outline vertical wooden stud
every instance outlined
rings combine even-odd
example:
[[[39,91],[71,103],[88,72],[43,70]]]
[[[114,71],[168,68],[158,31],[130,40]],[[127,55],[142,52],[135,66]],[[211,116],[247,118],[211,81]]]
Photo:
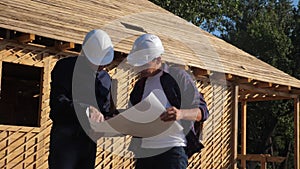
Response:
[[[246,130],[247,122],[246,124],[247,114],[247,103],[246,101],[242,101],[241,104],[241,153],[242,155],[246,155]],[[246,160],[242,159],[241,161],[242,169],[246,169]]]
[[[300,169],[300,142],[300,128],[299,107],[299,97],[294,99],[294,137],[295,141],[294,152],[294,168],[296,169]]]
[[[232,126],[232,165],[231,165],[233,169],[236,169],[237,167],[237,157],[238,139],[238,100],[239,86],[235,84],[233,84],[233,105]]]

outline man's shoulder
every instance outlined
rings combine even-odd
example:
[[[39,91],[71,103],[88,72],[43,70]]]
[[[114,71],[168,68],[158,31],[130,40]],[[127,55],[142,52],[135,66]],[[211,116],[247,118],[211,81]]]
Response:
[[[180,66],[176,66],[172,65],[168,67],[168,73],[174,78],[191,78],[191,74],[189,74],[187,70],[184,70],[186,69]]]
[[[78,56],[68,56],[70,57],[65,57],[58,60],[57,63],[58,64],[71,64],[76,62]]]
[[[64,69],[74,66],[76,62],[77,58],[77,56],[68,56],[70,57],[66,57],[59,59],[56,63],[55,68],[58,69]]]

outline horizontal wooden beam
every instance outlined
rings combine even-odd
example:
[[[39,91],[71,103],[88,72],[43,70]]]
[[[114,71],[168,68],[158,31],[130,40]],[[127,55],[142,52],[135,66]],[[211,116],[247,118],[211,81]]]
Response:
[[[300,95],[300,89],[296,89],[292,88],[290,92],[293,94],[297,94]]]
[[[40,128],[36,127],[30,127],[22,126],[6,125],[0,125],[0,131],[15,132],[31,132],[36,133],[40,132]]]
[[[249,90],[255,92],[266,94],[274,96],[280,96],[290,98],[296,98],[299,96],[296,94],[292,94],[288,92],[278,91],[276,91],[272,88],[268,89],[270,88],[259,88],[255,86],[251,85],[243,84],[239,84],[240,88],[243,89]]]
[[[239,98],[239,102],[244,101],[251,102],[266,101],[281,100],[283,100],[292,99],[290,98],[279,96],[261,96],[259,97],[253,98],[249,97],[245,98],[246,97],[241,97]]]
[[[254,161],[258,161],[273,162],[280,163],[282,162],[287,158],[283,157],[273,157],[269,154],[245,154],[247,155],[238,154],[237,158],[241,160]]]
[[[291,91],[291,86],[279,86],[274,88],[276,89],[274,90],[279,91],[287,92]]]
[[[252,102],[255,101],[263,101],[280,100],[291,99],[290,97],[276,96],[278,95],[272,94],[272,95],[265,93],[261,93],[256,91],[252,91],[245,89],[240,89],[239,94],[240,98],[239,96],[239,102],[244,101]]]

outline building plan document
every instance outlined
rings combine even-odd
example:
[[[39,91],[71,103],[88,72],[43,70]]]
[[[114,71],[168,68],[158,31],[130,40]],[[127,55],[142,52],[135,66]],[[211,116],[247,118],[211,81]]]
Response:
[[[103,137],[107,136],[107,137],[115,135],[129,135],[137,137],[150,137],[158,135],[162,133],[167,130],[183,130],[183,128],[177,121],[165,122],[160,119],[160,115],[166,110],[165,108],[154,94],[150,93],[146,98],[136,105],[117,115],[103,122],[99,123],[90,120],[91,127],[95,132],[104,133]]]

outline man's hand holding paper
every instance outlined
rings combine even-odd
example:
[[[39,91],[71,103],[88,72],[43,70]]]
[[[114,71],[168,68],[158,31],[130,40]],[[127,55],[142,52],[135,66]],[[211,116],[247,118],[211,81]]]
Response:
[[[179,123],[175,121],[170,121],[166,122],[162,121],[160,117],[162,113],[166,111],[164,107],[153,93],[152,93],[142,101],[136,105],[128,109],[122,113],[110,119],[100,123],[95,122],[90,119],[91,128],[96,132],[107,133],[111,133],[129,135],[139,137],[152,137],[160,134],[169,129],[173,125],[175,125],[175,129],[180,130],[184,129]]]

